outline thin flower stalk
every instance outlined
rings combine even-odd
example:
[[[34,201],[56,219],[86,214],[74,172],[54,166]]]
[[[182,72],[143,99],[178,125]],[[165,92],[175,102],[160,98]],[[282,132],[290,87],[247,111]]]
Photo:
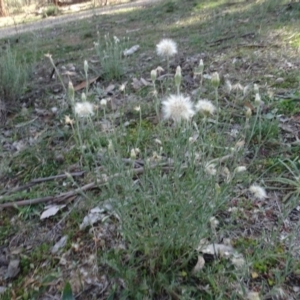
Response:
[[[218,89],[220,82],[219,74],[216,72],[212,74],[211,81],[213,88],[214,86],[215,96],[217,111],[217,123],[219,119],[219,100]]]
[[[89,84],[88,77],[88,63],[86,59],[84,62],[84,63],[85,81],[86,79],[86,95],[88,95]]]
[[[48,58],[49,58],[51,64],[54,69],[57,76],[63,88],[65,93],[67,92],[67,90],[61,76],[59,71],[56,66],[52,58],[52,56],[53,55],[49,54],[44,55]]]

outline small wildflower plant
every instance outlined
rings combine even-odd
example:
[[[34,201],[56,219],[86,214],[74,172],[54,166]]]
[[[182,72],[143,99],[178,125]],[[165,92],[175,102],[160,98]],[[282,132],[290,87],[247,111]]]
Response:
[[[126,112],[130,117],[125,119],[120,108],[113,114],[107,95],[92,97],[88,84],[89,72],[88,60],[82,63],[87,86],[81,95],[76,93],[71,80],[66,89],[66,97],[70,108],[63,121],[72,133],[79,152],[78,162],[86,169],[91,170],[95,185],[101,192],[96,194],[95,207],[109,200],[109,217],[100,225],[113,224],[118,232],[115,243],[120,242],[120,247],[105,251],[101,260],[114,278],[121,278],[124,282],[123,289],[118,290],[119,298],[154,298],[158,297],[162,291],[173,291],[173,284],[189,299],[202,299],[203,295],[215,296],[202,290],[186,289],[182,282],[197,280],[210,276],[211,269],[219,276],[218,267],[213,264],[205,268],[201,251],[205,242],[212,245],[210,254],[214,259],[225,258],[235,243],[227,242],[224,253],[214,253],[214,248],[220,248],[219,241],[227,236],[238,227],[240,222],[249,216],[240,209],[241,203],[248,207],[266,205],[271,193],[265,182],[256,178],[257,174],[251,174],[251,159],[247,157],[246,148],[250,141],[255,139],[257,153],[263,141],[262,117],[263,95],[255,84],[250,92],[238,84],[233,85],[226,79],[224,86],[218,72],[212,72],[205,78],[205,63],[201,58],[194,70],[194,80],[199,86],[201,95],[190,93],[184,86],[184,72],[180,65],[170,71],[169,60],[177,54],[178,48],[176,42],[166,39],[157,44],[153,52],[167,60],[167,74],[171,80],[158,77],[165,72],[161,67],[151,66],[145,94],[149,99],[148,103],[142,95]],[[122,53],[122,40],[108,35],[94,44],[107,79],[120,79],[124,73]],[[222,273],[225,268],[234,272],[235,283],[247,281],[250,265],[245,257],[249,252],[234,253],[232,259],[222,265]],[[222,89],[229,98],[232,93],[242,101],[248,94],[252,102],[246,107],[239,107],[237,130],[232,125],[232,116],[228,111],[221,94]],[[299,196],[299,175],[292,167],[287,169],[295,175],[293,180],[281,179],[276,181],[288,184],[293,188],[293,195]],[[221,300],[229,294],[225,288],[219,292]],[[126,98],[126,83],[122,83],[122,96]],[[202,264],[194,269],[197,261]],[[262,186],[255,182],[263,182]]]
[[[119,80],[123,75],[125,71],[125,61],[123,57],[123,52],[126,48],[128,42],[126,38],[120,38],[120,39],[116,36],[112,36],[108,33],[101,37],[98,31],[98,40],[94,44],[95,49],[100,61],[101,66],[101,70],[105,79],[110,80],[114,79],[115,80]]]
[[[243,150],[246,144],[245,137],[253,132],[252,111],[241,111],[243,116],[241,130],[230,138],[225,137],[230,130],[230,122],[223,122],[228,118],[220,107],[219,97],[220,77],[217,72],[212,74],[210,83],[203,81],[204,63],[201,59],[195,70],[195,79],[200,76],[199,86],[208,85],[210,99],[185,93],[182,83],[183,74],[180,65],[174,71],[173,80],[159,86],[158,77],[164,70],[160,67],[153,68],[149,75],[151,81],[149,92],[153,100],[151,111],[155,111],[158,121],[156,126],[148,124],[144,119],[146,107],[142,100],[132,108],[132,114],[136,116],[135,125],[128,125],[124,121],[116,126],[114,120],[107,120],[110,113],[106,98],[99,99],[97,104],[90,101],[84,92],[79,101],[70,82],[68,90],[68,97],[73,108],[73,120],[68,115],[65,120],[72,127],[80,147],[83,162],[97,163],[94,153],[101,156],[101,173],[117,176],[115,180],[109,180],[107,175],[101,197],[105,199],[114,199],[112,208],[120,220],[120,230],[126,247],[124,251],[132,256],[127,267],[137,270],[142,262],[145,269],[144,282],[140,282],[136,273],[124,273],[123,257],[108,253],[105,260],[115,274],[125,280],[127,292],[132,296],[145,284],[151,289],[156,288],[151,273],[154,269],[163,274],[167,281],[173,276],[169,269],[178,271],[187,268],[194,252],[187,249],[198,249],[200,240],[209,239],[212,243],[217,241],[221,225],[216,215],[227,207],[227,202],[236,192],[233,185],[237,182],[248,190],[248,202],[265,201],[269,198],[265,188],[247,181],[248,168],[243,165]],[[170,41],[164,41],[156,46],[157,54],[168,59],[177,53],[177,45]],[[232,259],[232,267],[241,270],[246,260],[239,254]],[[117,56],[120,40],[105,38],[106,47],[113,47]],[[100,118],[102,123],[111,123],[110,131],[97,128],[95,120]],[[84,62],[85,77],[88,78],[88,63]],[[94,175],[100,184],[103,180],[103,175]],[[254,116],[259,123],[260,117],[260,109]],[[135,257],[135,252],[139,252],[140,258]],[[105,141],[95,147],[99,140]],[[136,172],[142,172],[136,178]]]
[[[9,47],[3,51],[0,57],[0,96],[5,102],[8,109],[10,105],[14,104],[16,100],[20,97],[26,84],[27,83],[30,69],[30,65],[24,61],[20,61],[15,52]]]

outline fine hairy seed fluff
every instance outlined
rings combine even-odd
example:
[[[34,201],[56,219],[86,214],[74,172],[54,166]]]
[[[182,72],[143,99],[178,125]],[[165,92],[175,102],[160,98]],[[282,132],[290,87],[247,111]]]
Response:
[[[205,116],[208,116],[213,115],[216,110],[216,108],[212,103],[212,102],[206,99],[202,99],[204,100],[199,100],[195,106],[196,111],[199,112]]]
[[[266,197],[267,199],[267,194],[264,188],[255,184],[254,184],[250,186],[249,191],[257,198],[261,200],[265,199]]]
[[[164,119],[172,119],[176,122],[180,122],[182,120],[189,120],[193,117],[194,113],[193,104],[190,99],[189,97],[185,97],[181,94],[177,95],[170,95],[167,99],[162,102],[162,111]]]
[[[93,106],[90,102],[84,101],[86,102],[77,102],[75,105],[75,114],[82,118],[87,117],[94,115]]]
[[[158,55],[165,58],[171,57],[177,54],[177,45],[173,40],[169,39],[162,39],[156,46],[156,50]]]

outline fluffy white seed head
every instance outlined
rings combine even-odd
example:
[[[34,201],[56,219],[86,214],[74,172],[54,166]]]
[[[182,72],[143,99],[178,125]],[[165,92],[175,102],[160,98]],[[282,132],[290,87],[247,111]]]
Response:
[[[249,191],[257,198],[261,200],[265,199],[266,197],[267,199],[267,194],[264,188],[255,184],[254,184],[250,186]]]
[[[107,101],[104,97],[104,99],[101,99],[100,102],[100,106],[102,107],[106,107],[107,105]]]
[[[89,102],[85,101],[86,102],[79,102],[75,104],[75,114],[80,117],[82,118],[87,117],[94,115],[94,113],[93,109],[94,109],[93,105]]]
[[[248,292],[247,296],[247,300],[260,300],[260,297],[258,292]]]
[[[113,36],[114,42],[116,44],[120,42],[119,38],[117,36]]]
[[[239,257],[233,257],[231,260],[232,263],[235,267],[240,268],[244,267],[246,262],[245,263],[245,259],[241,256],[237,256]]]
[[[159,56],[166,58],[174,56],[176,53],[177,55],[177,45],[173,40],[169,39],[162,39],[156,46],[156,51]]]
[[[182,120],[190,120],[193,116],[195,112],[194,111],[193,104],[190,99],[189,97],[185,97],[181,94],[177,95],[170,95],[167,99],[162,102],[162,110],[164,119],[172,119],[176,122],[180,122]]]
[[[58,112],[58,108],[56,107],[52,107],[51,110],[53,114],[56,114]]]
[[[218,218],[213,217],[212,216],[209,220],[211,228],[214,230],[218,227],[219,223],[220,222],[216,219]]]
[[[199,112],[205,116],[208,116],[213,115],[216,110],[216,108],[212,103],[212,102],[206,99],[202,99],[204,100],[199,100],[195,106],[196,111]]]
[[[207,174],[212,175],[216,175],[217,172],[216,165],[212,163],[211,164],[207,164],[205,167],[205,170]]]
[[[235,168],[235,173],[239,173],[244,172],[247,170],[246,166],[239,166]]]

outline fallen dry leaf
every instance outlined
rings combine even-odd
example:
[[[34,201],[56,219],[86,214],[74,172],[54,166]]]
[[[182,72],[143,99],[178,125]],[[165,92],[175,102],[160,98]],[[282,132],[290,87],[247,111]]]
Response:
[[[115,88],[115,85],[114,84],[110,84],[109,86],[105,88],[106,95],[107,94],[108,94],[112,92]]]
[[[198,258],[198,260],[194,268],[193,267],[193,272],[196,273],[203,269],[204,265],[205,265],[205,261],[203,257],[204,256],[199,255]]]
[[[151,86],[152,84],[143,78],[137,79],[138,78],[133,78],[132,82],[131,84],[134,89],[137,90],[141,89],[143,87]]]
[[[106,216],[103,214],[104,210],[99,208],[100,207],[96,207],[92,209],[91,210],[87,216],[85,216],[83,221],[80,226],[80,230],[82,230],[89,226],[90,226],[101,220]]]
[[[51,206],[46,206],[45,209],[40,218],[42,220],[51,216],[57,215],[56,214],[57,212],[66,206],[67,205],[49,205]]]
[[[124,56],[128,56],[131,55],[137,51],[140,47],[139,45],[135,45],[133,46],[129,49],[124,50],[123,53]]]
[[[135,90],[139,90],[143,85],[142,84],[137,78],[133,78],[132,81],[131,86],[132,84],[132,86]]]
[[[140,80],[141,83],[145,86],[152,86],[152,83],[148,82],[148,81],[141,77]]]
[[[6,278],[15,278],[18,274],[20,272],[20,268],[19,267],[20,261],[17,259],[13,260],[11,260],[8,266],[7,272],[6,274]]]
[[[74,90],[77,91],[78,91],[86,87],[87,83],[86,81],[84,81],[74,87]],[[88,85],[90,85],[95,82],[100,78],[100,76],[96,76],[96,77],[89,79],[88,81]]]
[[[56,254],[59,250],[65,246],[67,242],[68,236],[64,236],[52,247],[51,252],[52,254]]]

